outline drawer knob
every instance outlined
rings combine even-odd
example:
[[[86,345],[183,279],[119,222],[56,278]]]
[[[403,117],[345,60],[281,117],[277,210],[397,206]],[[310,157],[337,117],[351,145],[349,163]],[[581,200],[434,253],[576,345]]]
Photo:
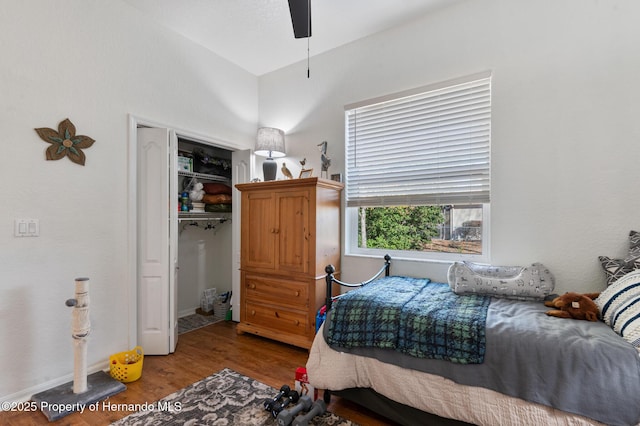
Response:
[[[300,291],[295,291],[295,296],[298,297],[300,296]]]
[[[299,320],[295,320],[294,323],[297,327],[300,323],[300,321]]]
[[[252,316],[255,316],[256,312],[255,310],[252,310],[251,313]]]
[[[249,287],[251,289],[255,289],[256,287],[256,285],[254,284],[250,284]]]

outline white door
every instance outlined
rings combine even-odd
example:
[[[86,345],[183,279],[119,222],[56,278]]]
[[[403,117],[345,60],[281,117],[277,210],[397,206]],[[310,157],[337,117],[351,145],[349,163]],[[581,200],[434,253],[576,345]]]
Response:
[[[177,343],[177,192],[177,139],[175,133],[167,129],[157,128],[140,128],[137,134],[137,210],[138,248],[137,259],[138,279],[138,343],[147,355],[163,355],[173,352]]]
[[[232,200],[232,260],[233,267],[232,276],[232,301],[233,305],[232,320],[237,322],[240,321],[240,306],[239,302],[240,292],[240,227],[241,217],[240,202],[241,198],[240,193],[234,186]],[[254,169],[254,157],[249,149],[241,151],[234,151],[232,154],[232,180],[233,184],[244,183],[248,182],[253,178],[252,173]]]
[[[177,345],[178,337],[178,230],[178,164],[178,140],[175,130],[170,130],[169,135],[169,195],[167,204],[169,209],[169,296],[169,352],[173,354]]]

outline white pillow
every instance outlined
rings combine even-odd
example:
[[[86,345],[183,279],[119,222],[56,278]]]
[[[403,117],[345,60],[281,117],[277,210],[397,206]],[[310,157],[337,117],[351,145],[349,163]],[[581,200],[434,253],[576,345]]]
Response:
[[[480,294],[519,300],[542,300],[553,291],[555,284],[554,276],[542,263],[535,263],[528,267],[514,266],[499,266],[473,263],[469,262],[453,262],[448,271],[448,282],[454,293],[459,294]]]
[[[625,275],[606,288],[595,301],[600,313],[602,320],[608,325],[617,333],[634,346],[640,349],[640,270],[635,270]]]

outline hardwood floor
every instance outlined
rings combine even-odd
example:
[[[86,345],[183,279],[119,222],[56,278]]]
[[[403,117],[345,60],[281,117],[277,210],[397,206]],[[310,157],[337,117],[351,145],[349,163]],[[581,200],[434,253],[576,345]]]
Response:
[[[209,326],[180,335],[176,353],[166,356],[145,356],[142,377],[136,382],[128,383],[125,391],[111,397],[110,401],[114,404],[129,404],[153,402],[186,386],[202,379],[224,368],[230,368],[242,374],[253,378],[278,389],[284,384],[293,387],[295,369],[306,364],[308,354],[306,350],[247,334],[237,335],[235,322],[220,322]],[[107,425],[131,413],[114,411],[105,411],[73,413],[55,422],[49,422],[39,410],[35,412],[0,412],[0,424],[9,426],[54,425],[73,425],[92,426]],[[334,396],[328,410],[362,425],[393,425],[393,423],[371,412],[348,401]]]

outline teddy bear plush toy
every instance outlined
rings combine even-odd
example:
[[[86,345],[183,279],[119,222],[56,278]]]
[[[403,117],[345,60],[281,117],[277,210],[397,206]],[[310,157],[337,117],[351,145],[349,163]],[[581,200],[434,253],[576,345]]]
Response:
[[[598,321],[598,310],[597,306],[593,300],[597,298],[600,293],[582,293],[568,292],[553,299],[544,302],[545,306],[555,308],[546,312],[547,315],[562,318],[571,318],[581,320]]]

